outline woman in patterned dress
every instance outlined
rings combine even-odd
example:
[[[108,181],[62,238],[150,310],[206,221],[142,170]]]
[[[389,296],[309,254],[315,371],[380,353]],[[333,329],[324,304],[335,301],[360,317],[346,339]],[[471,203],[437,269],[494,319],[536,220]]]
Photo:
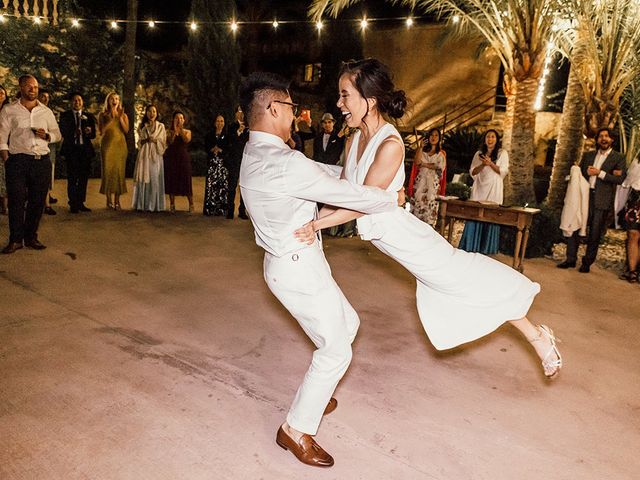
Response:
[[[215,130],[206,135],[205,142],[205,149],[209,157],[207,173],[205,183],[203,214],[207,216],[226,216],[228,207],[228,173],[223,161],[228,153],[229,144],[227,132],[225,126],[225,121],[223,115],[217,115],[215,121]]]
[[[427,153],[423,151],[423,140],[420,140],[414,158],[414,162],[419,169],[415,182],[415,192],[414,196],[411,200],[411,212],[418,218],[434,227],[438,217],[438,209],[439,207],[438,196],[440,189],[440,180],[446,165],[444,153],[441,149],[440,144],[441,139],[439,129],[433,128],[427,133],[428,147]]]

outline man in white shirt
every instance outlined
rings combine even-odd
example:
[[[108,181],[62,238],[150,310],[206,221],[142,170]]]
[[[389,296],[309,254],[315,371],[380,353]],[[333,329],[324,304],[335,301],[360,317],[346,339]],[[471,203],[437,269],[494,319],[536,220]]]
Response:
[[[241,88],[241,105],[249,125],[250,135],[244,150],[240,174],[241,191],[255,231],[256,243],[265,250],[264,277],[271,291],[296,319],[305,332],[317,347],[310,366],[289,410],[286,421],[278,430],[276,441],[282,448],[289,450],[302,462],[310,465],[327,467],[333,465],[333,458],[313,440],[323,415],[336,408],[338,402],[331,397],[351,360],[351,345],[359,325],[359,318],[332,277],[322,250],[320,238],[311,245],[302,244],[294,237],[294,231],[314,218],[317,213],[316,201],[368,213],[391,211],[396,208],[399,194],[349,183],[327,173],[330,169],[307,158],[301,153],[288,147],[285,142],[290,136],[290,127],[297,109],[288,92],[288,82],[274,74],[254,73],[249,76]]]
[[[10,240],[1,253],[10,254],[25,246],[38,250],[46,248],[37,238],[38,225],[43,212],[51,174],[51,163],[49,159],[49,143],[60,142],[61,134],[54,116],[51,110],[38,101],[38,81],[31,75],[23,75],[19,80],[20,100],[4,107],[0,113],[0,161],[5,162],[7,190],[9,202],[9,218]]]
[[[609,128],[601,128],[596,135],[597,150],[585,153],[581,163],[582,176],[589,182],[589,204],[587,248],[579,272],[588,274],[591,265],[596,259],[599,244],[607,229],[608,224],[612,217],[616,187],[624,181],[626,174],[626,161],[623,155],[611,148],[614,141],[612,133]],[[579,241],[579,230],[576,230],[571,237],[567,237],[567,253],[565,261],[557,265],[558,268],[572,268],[576,266]]]

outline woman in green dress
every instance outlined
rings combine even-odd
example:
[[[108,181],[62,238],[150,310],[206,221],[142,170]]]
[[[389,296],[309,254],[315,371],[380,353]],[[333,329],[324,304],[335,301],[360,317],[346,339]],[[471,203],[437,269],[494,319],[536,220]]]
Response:
[[[103,110],[98,117],[99,129],[101,136],[102,178],[100,193],[106,195],[107,208],[121,209],[119,198],[121,194],[126,193],[125,173],[126,161],[128,153],[126,139],[126,135],[129,129],[129,120],[120,102],[120,97],[116,92],[111,92],[106,97]]]

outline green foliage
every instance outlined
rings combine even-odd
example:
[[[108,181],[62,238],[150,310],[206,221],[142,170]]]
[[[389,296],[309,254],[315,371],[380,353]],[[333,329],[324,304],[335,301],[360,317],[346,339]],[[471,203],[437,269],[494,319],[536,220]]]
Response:
[[[212,130],[216,114],[222,114],[228,124],[234,120],[234,113],[238,100],[238,88],[240,81],[240,47],[226,24],[217,24],[213,22],[225,22],[234,16],[235,4],[233,0],[193,0],[191,6],[192,16],[199,19],[201,27],[190,36],[189,43],[190,56],[186,68],[190,94],[189,107],[195,114],[191,124],[195,132],[194,140],[197,142],[202,140],[207,131]]]
[[[525,256],[528,258],[540,257],[551,254],[553,245],[563,241],[562,233],[559,227],[560,223],[560,217],[559,213],[550,208],[545,202],[537,206],[530,205],[531,208],[538,208],[541,210],[538,214],[534,215],[531,227]],[[501,227],[500,238],[500,251],[505,254],[512,255],[514,250],[516,236],[515,227]]]
[[[463,183],[457,182],[448,182],[446,186],[446,195],[451,196],[455,196],[462,200],[466,200],[470,197],[471,189],[470,187]]]
[[[20,74],[32,73],[39,81],[41,87],[49,90],[52,95],[51,107],[55,109],[67,108],[66,95],[77,90],[83,92],[86,105],[103,100],[104,88],[116,88],[121,81],[122,64],[119,46],[115,44],[106,30],[92,28],[90,32],[61,25],[54,26],[44,23],[37,25],[27,18],[11,18],[2,25],[2,34],[0,38],[0,66],[8,69],[12,82],[4,80],[11,91]]]
[[[473,128],[464,127],[446,132],[443,137],[442,148],[446,151],[447,157],[447,169],[448,179],[452,178],[454,174],[468,172],[474,155],[478,150],[482,143],[482,134]]]

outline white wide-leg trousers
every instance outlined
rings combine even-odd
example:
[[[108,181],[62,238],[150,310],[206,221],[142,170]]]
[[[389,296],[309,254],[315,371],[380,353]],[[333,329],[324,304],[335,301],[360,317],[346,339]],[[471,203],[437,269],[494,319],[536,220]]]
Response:
[[[358,315],[349,303],[333,278],[321,247],[317,243],[313,245],[282,257],[276,257],[267,253],[264,260],[264,274],[267,284],[272,292],[294,317],[317,348],[313,354],[311,364],[296,394],[287,417],[288,424],[295,429],[311,435],[316,435],[325,408],[337,385],[349,366],[352,356],[351,344],[355,337],[359,326]]]

